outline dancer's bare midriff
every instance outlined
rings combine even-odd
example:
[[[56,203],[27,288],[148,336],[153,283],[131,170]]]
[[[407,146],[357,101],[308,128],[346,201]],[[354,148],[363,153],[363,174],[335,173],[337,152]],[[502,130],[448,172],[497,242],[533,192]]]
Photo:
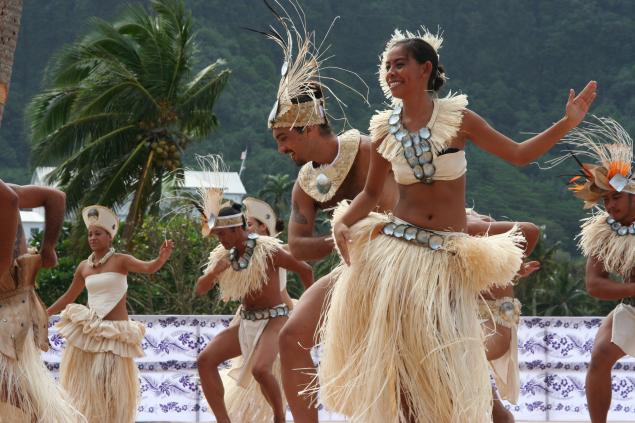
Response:
[[[449,181],[435,181],[429,184],[398,185],[400,197],[393,213],[397,217],[421,228],[443,231],[465,232],[467,225],[465,207],[465,177],[463,176],[457,179]],[[421,199],[430,199],[425,201]]]

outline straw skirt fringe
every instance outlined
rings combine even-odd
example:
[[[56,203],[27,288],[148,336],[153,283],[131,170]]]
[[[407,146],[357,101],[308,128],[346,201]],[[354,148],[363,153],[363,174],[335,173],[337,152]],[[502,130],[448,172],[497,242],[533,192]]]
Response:
[[[225,399],[228,412],[232,422],[251,423],[272,422],[274,417],[272,409],[262,393],[260,386],[257,381],[253,378],[249,381],[246,387],[241,387],[231,376],[223,377],[223,382],[226,388]],[[280,357],[274,361],[272,372],[279,385],[282,397],[283,405],[286,409],[287,402],[282,389]],[[239,363],[241,359],[237,359]]]
[[[114,321],[102,320],[94,312],[83,306],[74,304],[68,306],[62,314],[58,325],[59,333],[65,336],[69,335],[60,366],[60,382],[68,393],[72,402],[86,417],[90,423],[134,423],[139,393],[139,374],[133,358],[142,355],[141,343],[145,330],[141,323],[132,321]]]
[[[36,345],[33,335],[29,334],[26,339],[21,353],[16,360],[0,354],[0,423],[30,423],[34,422],[59,423],[78,423],[86,421],[72,405],[67,396],[54,381],[49,371],[43,362],[40,349]]]
[[[444,250],[437,251],[401,240],[378,234],[378,230],[390,221],[388,216],[372,213],[351,227],[352,241],[349,247],[352,265],[341,269],[341,275],[333,287],[330,304],[321,331],[323,351],[319,371],[322,399],[326,407],[346,415],[355,423],[404,423],[410,421],[421,423],[490,422],[492,397],[483,342],[483,335],[477,314],[477,294],[492,285],[504,286],[510,282],[521,265],[522,251],[519,244],[523,237],[516,230],[505,234],[486,237],[471,237],[460,234],[449,234]],[[336,220],[347,206],[340,206],[336,211]]]

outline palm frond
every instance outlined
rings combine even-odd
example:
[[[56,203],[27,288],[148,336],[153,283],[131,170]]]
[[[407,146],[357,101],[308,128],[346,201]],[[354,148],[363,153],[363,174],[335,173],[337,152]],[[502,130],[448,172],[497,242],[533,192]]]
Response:
[[[73,212],[90,202],[99,202],[107,206],[121,205],[132,198],[129,232],[138,226],[147,212],[157,212],[164,174],[180,166],[180,158],[186,145],[195,138],[208,135],[219,124],[213,109],[229,78],[229,71],[220,67],[225,62],[217,61],[192,77],[192,68],[195,61],[196,46],[193,34],[191,13],[185,8],[183,0],[153,0],[151,13],[139,5],[127,7],[121,18],[111,23],[100,19],[91,19],[89,32],[78,41],[55,54],[47,69],[46,89],[31,101],[28,112],[34,143],[33,160],[36,165],[58,165],[50,177],[66,191],[69,211]]]
[[[102,192],[100,199],[100,202],[111,202],[120,195],[120,193],[125,191],[125,186],[128,182],[127,174],[131,171],[133,166],[138,166],[140,157],[143,160],[142,153],[145,147],[146,139],[143,139],[120,166],[117,172],[112,176],[108,178],[108,184]]]
[[[26,116],[31,123],[32,135],[34,139],[38,140],[43,138],[66,123],[70,117],[72,107],[79,91],[78,87],[71,89],[58,89],[48,90],[36,96],[27,107]]]
[[[48,165],[55,162],[64,157],[75,152],[92,139],[92,134],[105,132],[117,127],[116,122],[119,115],[114,113],[99,113],[70,121],[49,134],[46,138],[36,141],[33,152],[34,161],[36,165]]]

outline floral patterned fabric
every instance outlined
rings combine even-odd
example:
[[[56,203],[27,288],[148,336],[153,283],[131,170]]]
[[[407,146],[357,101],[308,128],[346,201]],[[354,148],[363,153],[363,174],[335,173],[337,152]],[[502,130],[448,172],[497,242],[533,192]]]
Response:
[[[519,354],[521,389],[518,405],[509,407],[518,420],[539,421],[589,420],[584,389],[585,377],[595,334],[601,322],[601,318],[583,317],[546,318],[522,317],[519,329]],[[143,323],[147,328],[142,346],[146,356],[136,359],[141,375],[141,399],[137,417],[137,421],[160,421],[185,422],[214,421],[198,385],[198,376],[196,368],[196,356],[215,335],[228,326],[233,316],[131,316],[132,319]],[[635,421],[635,359],[626,356],[616,364],[613,374],[613,398],[609,420],[616,421]],[[49,323],[49,338],[52,346],[43,356],[52,372],[57,373],[64,341],[56,332],[53,326],[59,318],[54,316]],[[329,412],[320,407],[320,420],[345,421],[342,417]]]

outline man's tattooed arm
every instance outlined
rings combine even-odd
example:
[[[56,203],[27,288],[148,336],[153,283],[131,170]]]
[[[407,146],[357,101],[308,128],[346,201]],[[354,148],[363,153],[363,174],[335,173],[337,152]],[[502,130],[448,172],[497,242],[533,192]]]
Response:
[[[296,201],[293,201],[292,208],[292,220],[296,223],[303,225],[309,224],[307,219],[302,213]]]
[[[334,244],[330,235],[320,236],[315,236],[316,203],[296,184],[293,191],[292,198],[292,210],[289,225],[289,244],[290,250],[293,256],[300,260],[316,260],[324,257],[333,252]]]

